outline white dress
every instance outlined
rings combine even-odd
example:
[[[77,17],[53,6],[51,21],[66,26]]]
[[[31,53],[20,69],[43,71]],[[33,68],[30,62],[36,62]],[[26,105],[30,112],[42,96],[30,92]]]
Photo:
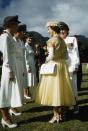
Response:
[[[27,76],[28,80],[28,86],[31,87],[35,86],[36,84],[36,72],[35,63],[34,56],[34,52],[31,46],[30,45],[29,46],[27,42],[25,45],[26,49],[25,54],[26,63],[27,73],[28,78]],[[28,70],[32,70],[31,71],[29,74]]]
[[[20,39],[16,40],[15,36],[14,38],[15,42],[15,52],[16,56],[15,54],[16,58],[16,64],[17,76],[18,80],[17,78],[14,86],[15,90],[14,91],[12,100],[11,105],[11,107],[21,107],[23,102],[23,95],[24,81],[24,73],[25,75],[24,71],[23,56],[23,51],[21,45],[21,40]],[[17,100],[16,98],[17,96]]]
[[[0,108],[10,107],[11,105],[11,103],[12,101],[15,88],[13,87],[15,84],[15,82],[17,78],[16,70],[16,66],[15,51],[15,46],[14,42],[15,42],[13,39],[12,35],[7,31],[5,31],[5,33],[0,36],[0,44],[3,46],[0,46],[0,51],[1,51],[3,55],[3,59],[2,72],[1,79],[0,94]],[[10,72],[13,72],[13,74],[15,78],[15,80],[14,81],[10,81]],[[15,94],[15,99],[17,102],[18,96],[17,98],[18,94]]]
[[[68,36],[67,38],[66,36],[65,42],[67,46],[68,56],[67,65],[68,63],[68,68],[70,76],[70,77],[72,84],[73,89],[75,97],[79,96],[78,95],[77,88],[77,73],[75,72],[74,74],[75,69],[77,69],[80,63],[79,57],[79,53],[78,48],[77,41],[75,37],[72,37]],[[69,48],[68,45],[71,44],[71,45]]]

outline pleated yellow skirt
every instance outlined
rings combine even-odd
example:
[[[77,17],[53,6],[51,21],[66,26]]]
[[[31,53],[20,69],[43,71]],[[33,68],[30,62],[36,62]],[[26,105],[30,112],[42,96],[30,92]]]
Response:
[[[59,60],[61,61],[56,62],[57,68],[56,75],[42,75],[41,81],[40,82],[37,88],[36,89],[34,96],[35,96],[35,101],[36,103],[48,106],[70,106],[75,105],[75,98],[73,94],[73,90],[72,89],[70,80],[68,72],[67,66],[64,60]]]

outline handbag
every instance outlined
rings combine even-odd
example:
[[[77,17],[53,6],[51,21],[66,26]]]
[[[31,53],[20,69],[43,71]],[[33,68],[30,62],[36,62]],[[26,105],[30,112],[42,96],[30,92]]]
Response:
[[[56,73],[56,63],[45,63],[41,65],[40,72],[41,75],[55,75]]]

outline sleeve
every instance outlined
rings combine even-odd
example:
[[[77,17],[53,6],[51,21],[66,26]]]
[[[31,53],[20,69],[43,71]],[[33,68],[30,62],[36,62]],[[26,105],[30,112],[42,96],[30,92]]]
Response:
[[[30,69],[30,65],[29,58],[29,54],[26,48],[25,49],[25,59],[27,71]]]
[[[10,72],[14,71],[12,69],[11,59],[10,55],[11,57],[10,50],[10,44],[11,42],[8,36],[4,37],[3,37],[2,41],[3,40],[2,42],[3,46],[3,52],[2,50],[3,54],[3,65],[7,67],[9,71]]]
[[[46,60],[47,62],[53,59],[54,53],[54,48],[52,47],[48,47],[48,57],[46,57]]]

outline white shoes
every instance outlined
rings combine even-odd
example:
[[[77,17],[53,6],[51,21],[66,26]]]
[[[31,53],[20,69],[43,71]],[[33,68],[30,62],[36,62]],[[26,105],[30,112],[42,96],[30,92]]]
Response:
[[[9,113],[12,117],[12,115],[18,116],[22,114],[23,113],[18,112],[20,113],[16,113],[10,109],[9,112]]]
[[[17,124],[8,124],[2,117],[1,123],[4,129],[5,125],[6,126],[10,128],[16,128],[17,126]]]
[[[31,100],[31,97],[24,95],[24,98]]]
[[[59,123],[59,117],[55,117],[55,116],[48,122],[51,123],[55,123],[55,122]]]

